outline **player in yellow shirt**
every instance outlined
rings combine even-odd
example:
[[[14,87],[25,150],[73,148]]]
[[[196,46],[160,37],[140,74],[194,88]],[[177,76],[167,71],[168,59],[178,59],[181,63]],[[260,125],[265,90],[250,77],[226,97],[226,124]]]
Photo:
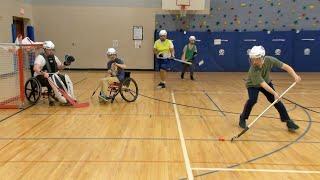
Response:
[[[158,88],[165,88],[166,86],[166,81],[165,81],[167,77],[167,72],[169,68],[169,61],[174,58],[174,46],[171,40],[167,39],[167,31],[165,30],[161,30],[159,33],[160,38],[154,43],[154,54],[156,55],[158,63],[159,63],[160,71],[160,76],[161,82],[158,84]]]

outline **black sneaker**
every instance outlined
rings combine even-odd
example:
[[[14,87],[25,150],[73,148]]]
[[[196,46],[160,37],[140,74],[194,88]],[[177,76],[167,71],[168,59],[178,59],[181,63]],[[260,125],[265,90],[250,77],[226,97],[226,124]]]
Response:
[[[192,80],[195,80],[193,76],[190,76],[191,81]]]
[[[246,119],[242,118],[241,114],[239,120],[239,125],[241,128],[246,129],[247,127],[246,123]]]
[[[166,88],[166,87],[165,83],[160,82],[157,87],[158,89],[165,88]]]
[[[288,130],[291,132],[295,132],[295,130],[299,129],[299,126],[295,124],[292,120],[288,120],[287,123]]]
[[[184,79],[184,74],[182,73],[181,75],[181,79]]]
[[[55,98],[53,98],[50,94],[48,98],[49,102],[49,106],[54,106],[55,105],[54,100],[55,102]]]
[[[49,106],[54,106],[55,105],[54,101],[49,101]]]

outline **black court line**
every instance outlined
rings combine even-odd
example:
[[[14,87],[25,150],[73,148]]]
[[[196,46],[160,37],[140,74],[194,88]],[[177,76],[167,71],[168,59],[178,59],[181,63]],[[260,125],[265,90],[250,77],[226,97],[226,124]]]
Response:
[[[300,107],[309,111],[320,114],[320,112],[306,107],[302,105],[292,101],[293,100],[291,100],[287,98],[283,97],[283,99],[291,103],[295,104]]]
[[[215,112],[219,112],[219,110],[217,110],[209,108],[200,107],[194,106],[183,104],[177,103],[173,103],[173,102],[160,99],[159,99],[149,96],[139,93],[140,96],[156,101],[157,101],[170,104],[177,104],[175,105],[184,107],[197,109],[211,111]],[[240,112],[224,111],[223,112],[227,114],[239,115],[241,114]],[[272,119],[280,119],[280,117],[266,116],[264,115],[260,117],[262,117]],[[309,122],[308,120],[300,119],[294,119],[292,120],[304,122]],[[250,117],[255,117],[259,115],[251,114]],[[312,122],[319,123],[320,123],[319,121],[314,121]]]
[[[27,107],[20,110],[8,116],[3,118],[3,119],[0,120],[0,122],[2,122],[20,113],[34,106],[34,104],[28,106]]]
[[[173,164],[171,163],[180,164],[184,164],[184,161],[178,160],[128,160],[10,160],[6,161],[0,161],[0,163],[78,163],[76,164],[83,163],[132,163],[136,164],[141,163],[145,164],[146,163],[157,163],[155,164],[163,163],[167,163]],[[314,164],[316,163],[310,164],[293,164],[273,163],[250,163],[250,165],[263,166],[290,166],[311,167],[316,167],[320,166],[320,164]],[[207,161],[194,161],[191,163],[202,164],[235,164],[232,162],[227,162]]]
[[[22,136],[29,132],[33,129],[38,126],[48,118],[52,115],[49,115],[45,118],[44,118],[36,124],[29,129],[24,132],[20,135],[19,136],[18,138],[22,138],[20,137]],[[0,120],[0,122],[4,122],[3,121],[8,119],[28,109],[34,106],[35,105],[31,105],[26,108],[18,112],[11,115]],[[0,148],[0,151],[5,148],[9,145],[13,143],[14,141],[15,143],[15,139],[11,139],[13,140],[9,142]],[[75,83],[74,85],[75,85],[82,81],[82,80],[80,81]],[[86,79],[85,77],[84,79]]]
[[[38,126],[48,118],[49,118],[49,116],[45,118],[44,118],[37,123],[29,129],[24,132],[21,133],[18,138],[20,138],[24,135],[31,131],[33,129]],[[7,143],[3,146],[0,148],[0,152],[1,151],[14,142],[16,141],[13,139],[11,139],[13,140]]]
[[[214,103],[216,102],[211,98],[207,92],[204,92],[204,93],[215,106],[220,112],[222,115],[226,117],[226,115],[222,110],[217,104],[218,103]]]
[[[293,107],[289,109],[287,107],[287,112],[291,112],[295,110],[295,108],[296,110],[298,106],[294,104],[293,103],[294,106]],[[267,115],[279,115],[279,113],[277,111],[273,113],[264,113]]]
[[[246,161],[235,164],[227,167],[228,168],[234,168],[245,164],[250,163],[263,158],[267,157],[280,151],[287,148],[287,147],[291,146],[291,145],[296,143],[306,135],[309,131],[311,127],[313,121],[309,113],[306,109],[302,108],[303,110],[307,115],[309,119],[309,123],[306,129],[305,130],[299,137],[292,141],[289,141],[289,143],[268,153],[262,155],[257,157],[255,157]],[[203,173],[193,176],[195,177],[199,177],[204,176],[215,173],[219,172],[221,171],[210,171],[208,172]],[[185,179],[187,178],[183,178],[181,179]]]
[[[163,114],[120,114],[102,113],[94,113],[96,114],[88,113],[80,113],[82,114],[72,113],[67,114],[65,113],[29,113],[31,114],[26,113],[25,115],[29,115],[40,116],[47,115],[66,116],[105,116],[149,116],[150,118],[154,116],[169,117],[175,117],[175,115]],[[219,115],[201,115],[185,114],[179,116],[192,117],[197,117],[201,116],[212,117],[219,117]],[[276,120],[280,118],[273,116],[261,116],[272,120]],[[301,122],[305,122],[308,123],[308,120],[298,119],[296,119],[292,118],[292,120]],[[320,123],[320,121],[313,121],[313,123]],[[258,115],[250,115],[254,117]],[[239,114],[241,113],[236,113]]]
[[[2,122],[18,114],[19,114],[24,111],[36,105],[34,104],[32,104],[28,106],[27,107],[20,110],[19,111],[12,114],[8,116],[3,118],[3,119],[0,120],[0,122]],[[73,84],[75,85],[85,80],[86,79],[88,78],[86,77],[82,79],[83,80],[78,81],[75,83]]]
[[[299,87],[295,87],[295,89],[300,90],[306,90],[319,91],[320,89],[307,88]],[[274,83],[273,85],[278,87],[287,88],[288,86],[281,85],[277,85],[283,83],[285,82],[280,82],[282,81],[276,83],[278,83],[276,86]],[[284,84],[290,84],[292,83],[287,83],[290,82],[290,79],[272,79],[275,80],[286,80],[288,82],[286,83]],[[245,79],[241,79],[246,82],[248,80]],[[305,80],[304,80],[302,81],[307,81]]]
[[[8,137],[0,137],[0,141],[14,140],[17,141],[31,141],[52,140],[88,140],[86,141],[97,140],[105,141],[112,140],[116,140],[137,141],[179,141],[179,138],[159,137],[18,137],[14,138]],[[242,139],[236,141],[240,142],[244,142],[265,143],[286,143],[291,142],[293,141],[283,140],[271,140],[251,139]],[[210,139],[202,138],[185,138],[186,141],[201,141],[216,142],[225,143],[229,141],[225,140],[227,141],[220,140],[219,138]],[[296,143],[299,144],[320,144],[320,141],[300,141]]]

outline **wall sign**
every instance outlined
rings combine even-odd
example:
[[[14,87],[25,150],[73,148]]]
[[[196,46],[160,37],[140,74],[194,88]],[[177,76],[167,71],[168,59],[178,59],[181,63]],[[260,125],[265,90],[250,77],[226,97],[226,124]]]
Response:
[[[133,40],[143,40],[143,26],[133,26]]]

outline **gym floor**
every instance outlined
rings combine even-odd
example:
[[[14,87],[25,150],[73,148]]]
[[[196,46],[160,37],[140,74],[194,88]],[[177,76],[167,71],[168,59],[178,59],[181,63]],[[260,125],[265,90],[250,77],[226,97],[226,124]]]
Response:
[[[196,81],[188,80],[188,73],[185,80],[181,80],[178,73],[171,72],[167,82],[168,88],[159,90],[155,88],[159,81],[158,72],[132,72],[131,76],[137,81],[140,93],[138,99],[132,103],[125,102],[119,95],[113,104],[109,103],[100,104],[96,95],[90,98],[101,77],[105,76],[103,71],[69,71],[68,73],[73,81],[76,95],[80,102],[90,102],[90,107],[79,109],[66,106],[59,106],[49,107],[46,99],[42,100],[35,105],[22,110],[0,110],[0,177],[7,179],[88,179],[93,178],[98,179],[123,179],[178,179],[187,177],[185,157],[180,137],[182,132],[191,168],[225,168],[231,166],[235,168],[281,170],[277,173],[265,171],[261,172],[192,171],[194,176],[203,179],[320,179],[320,101],[320,88],[319,73],[299,73],[303,80],[286,94],[283,100],[291,117],[301,128],[295,133],[288,132],[285,124],[280,121],[277,111],[273,108],[257,121],[251,129],[236,141],[231,143],[230,138],[242,131],[238,126],[238,119],[247,98],[247,93],[244,82],[247,73],[196,73]],[[272,78],[277,92],[281,93],[292,84],[292,80],[287,73],[272,73]],[[258,102],[255,106],[249,121],[251,121],[269,105],[264,96],[260,94]],[[299,173],[305,171],[312,171],[317,173]],[[179,104],[174,106],[171,102],[175,102]]]

